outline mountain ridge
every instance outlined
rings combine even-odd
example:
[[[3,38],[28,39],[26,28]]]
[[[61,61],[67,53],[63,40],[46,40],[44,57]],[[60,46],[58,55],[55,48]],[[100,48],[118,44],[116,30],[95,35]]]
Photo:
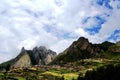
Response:
[[[110,54],[108,54],[106,53],[110,53],[111,57],[113,54],[111,56],[111,53],[120,53],[120,42],[114,43],[113,43],[106,41],[102,43],[98,44],[92,44],[87,38],[81,37],[76,41],[75,41],[66,49],[61,53],[57,55],[56,52],[53,51],[43,46],[37,47],[35,47],[31,50],[27,50],[23,47],[21,50],[20,54],[15,58],[4,63],[1,64],[4,64],[7,68],[8,66],[8,70],[10,68],[27,67],[36,65],[40,65],[53,64],[51,65],[58,64],[63,64],[76,61],[85,59],[94,58],[104,58]],[[2,68],[5,66],[0,66],[0,68]],[[106,54],[104,54],[105,52]]]
[[[70,46],[71,47],[69,47],[64,51],[57,56],[51,63],[52,64],[61,64],[65,63],[72,62],[83,59],[92,58],[98,57],[99,56],[104,54],[102,53],[109,52],[107,51],[111,52],[113,51],[109,48],[118,44],[116,43],[117,44],[106,41],[102,43],[98,44],[94,44],[90,43],[88,39],[83,37],[80,37],[78,40],[73,42]],[[119,53],[120,51],[120,50],[118,51]]]

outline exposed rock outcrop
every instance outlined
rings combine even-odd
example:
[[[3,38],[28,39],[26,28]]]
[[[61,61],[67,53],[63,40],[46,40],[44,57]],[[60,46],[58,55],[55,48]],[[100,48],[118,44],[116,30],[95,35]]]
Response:
[[[56,52],[53,51],[49,49],[48,51],[47,48],[43,46],[38,47],[40,48],[36,47],[31,51],[30,55],[32,59],[33,63],[32,61],[33,65],[42,64],[47,64],[52,61],[55,57],[56,56]]]
[[[20,68],[27,67],[31,66],[31,61],[30,57],[28,53],[24,53],[23,56],[22,56],[15,62],[14,63],[11,67],[12,68]]]
[[[26,50],[24,47],[22,48],[20,53],[17,57],[12,60],[12,63],[10,59],[10,63],[9,66],[11,68],[22,68],[29,67],[35,65],[39,65],[40,64],[45,65],[51,62],[55,57],[57,55],[56,52],[55,52],[51,50],[46,48],[47,47],[41,46],[40,47],[36,47],[32,49],[34,50]],[[8,63],[9,61],[7,62],[4,63]]]

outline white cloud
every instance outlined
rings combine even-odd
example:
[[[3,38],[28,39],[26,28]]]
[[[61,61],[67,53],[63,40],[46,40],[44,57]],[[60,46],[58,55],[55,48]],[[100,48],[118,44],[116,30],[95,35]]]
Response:
[[[1,55],[5,56],[5,60],[4,61],[14,57],[19,54],[20,50],[20,49],[23,45],[27,49],[32,49],[33,47],[42,45],[43,46],[47,46],[47,48],[50,48],[54,50],[59,53],[60,52],[61,52],[65,49],[71,44],[74,39],[75,41],[78,37],[82,36],[86,37],[90,39],[90,42],[96,43],[104,41],[112,34],[114,30],[119,29],[120,29],[120,23],[117,21],[120,21],[120,9],[118,10],[116,5],[119,5],[119,1],[115,1],[111,0],[110,5],[114,8],[111,10],[109,9],[104,6],[101,6],[95,3],[97,2],[93,0],[43,0],[6,0],[2,1],[0,1],[0,40],[1,44],[0,49],[0,55]],[[106,21],[105,23],[101,25],[101,28],[99,32],[93,35],[91,35],[84,29],[86,28],[90,28],[94,25],[95,25],[99,24],[98,23],[93,17],[96,16],[100,16],[100,17],[105,19]],[[82,24],[83,20],[87,18],[87,17],[91,17],[92,18],[88,20],[86,24]],[[63,35],[67,33],[69,34],[69,36]],[[10,57],[6,56],[5,55],[10,54]],[[110,15],[111,16],[106,16],[106,14]],[[0,58],[0,59],[4,59],[2,58]]]
[[[119,14],[120,14],[120,9],[117,9],[117,7],[114,6],[114,9],[112,10],[112,14],[110,15],[110,17],[107,18],[107,21],[102,25],[102,27],[98,34],[96,34],[95,36],[92,37],[97,37],[97,39],[99,39],[98,41],[95,41],[96,42],[100,41],[100,42],[105,41],[116,30],[120,29],[120,23],[119,22],[120,21],[120,15]],[[112,4],[116,3],[116,2],[113,2]],[[115,41],[112,41],[112,42],[115,42]],[[105,35],[103,36],[103,35]],[[116,5],[117,6],[117,5]],[[99,38],[98,37],[99,37]]]
[[[63,39],[59,41],[55,44],[50,47],[50,49],[51,49],[57,52],[61,52],[68,48],[69,46],[75,39],[69,39],[67,40]]]
[[[75,30],[75,33],[79,36],[87,36],[89,34],[82,29],[83,28],[77,28],[79,29]]]

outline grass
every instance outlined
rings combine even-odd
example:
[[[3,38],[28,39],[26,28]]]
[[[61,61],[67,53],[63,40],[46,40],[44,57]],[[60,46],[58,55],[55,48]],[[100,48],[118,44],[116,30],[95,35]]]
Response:
[[[77,79],[78,75],[79,74],[73,73],[66,73],[62,74],[54,72],[47,71],[42,74],[46,75],[50,75],[60,77],[64,76],[65,80],[71,80],[74,79],[72,78]]]
[[[67,73],[63,74],[63,75],[65,79],[66,80],[72,80],[73,78],[76,79],[78,78],[78,74],[72,73]]]
[[[119,60],[120,62],[120,53],[118,53],[106,52],[107,53],[103,53],[101,56],[101,59],[103,57],[110,60]]]
[[[4,74],[0,72],[0,75],[4,75]]]
[[[21,77],[15,77],[19,80],[27,80],[25,78]]]
[[[47,75],[50,75],[62,77],[62,74],[54,72],[47,71],[41,74]]]
[[[12,70],[10,73],[9,70],[7,74],[6,75],[7,77],[11,77],[15,78],[19,80],[26,80],[26,76],[32,77],[33,76],[39,79],[40,80],[46,80],[44,79],[49,80],[56,80],[56,76],[58,78],[64,77],[65,79],[66,80],[73,80],[73,79],[77,80],[79,74],[80,75],[81,75],[83,78],[86,72],[87,71],[91,70],[92,72],[92,70],[97,68],[103,66],[110,64],[115,64],[120,63],[120,60],[106,59],[97,58],[95,59],[87,59],[81,60],[66,64],[66,66],[71,66],[69,67],[65,67],[55,68],[51,68],[48,70],[47,71],[43,68],[37,69],[39,70],[33,69],[18,70],[20,69],[16,70]],[[4,76],[4,74],[1,72],[0,71],[0,76]],[[75,67],[78,66],[78,71],[73,71],[77,68]],[[69,69],[72,67],[73,70]]]

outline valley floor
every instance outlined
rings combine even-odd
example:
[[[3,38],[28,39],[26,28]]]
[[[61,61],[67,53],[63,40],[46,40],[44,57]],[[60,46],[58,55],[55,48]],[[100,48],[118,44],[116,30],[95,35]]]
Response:
[[[6,72],[4,71],[3,73],[1,70],[0,75],[0,80],[83,80],[81,79],[77,79],[80,77],[85,77],[86,72],[91,71],[97,70],[97,68],[104,67],[104,66],[112,64],[112,65],[116,65],[120,63],[120,60],[113,60],[105,59],[98,58],[94,59],[85,59],[70,63],[59,65],[46,66],[42,65],[37,65],[33,67],[21,69],[22,68],[16,69],[12,69]]]

